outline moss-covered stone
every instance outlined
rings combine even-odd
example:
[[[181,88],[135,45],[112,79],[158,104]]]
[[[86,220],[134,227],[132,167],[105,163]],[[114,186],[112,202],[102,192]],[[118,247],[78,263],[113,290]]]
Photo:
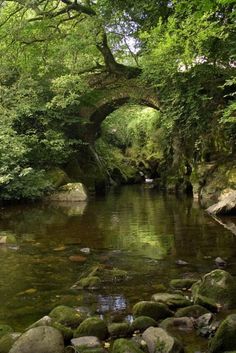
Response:
[[[130,327],[128,323],[122,322],[124,323],[113,323],[108,326],[108,331],[111,337],[114,338],[120,338],[129,336],[130,332]]]
[[[60,187],[56,192],[51,195],[50,194],[49,200],[54,201],[69,201],[73,202],[86,201],[88,197],[87,191],[82,183],[69,183]]]
[[[0,353],[8,353],[16,340],[18,339],[21,334],[22,333],[8,333],[0,338]]]
[[[221,324],[218,329],[215,336],[214,336],[210,342],[209,347],[209,353],[220,353],[232,350],[236,350],[236,314],[232,314],[227,317]]]
[[[170,286],[176,289],[187,289],[191,288],[192,285],[196,282],[197,282],[197,279],[186,278],[184,279],[174,279],[170,281]]]
[[[236,305],[236,283],[233,277],[227,272],[223,270],[218,269],[211,272],[205,275],[202,280],[195,283],[192,287],[192,291],[194,302],[195,304],[199,304],[204,306],[210,309],[210,310],[215,307],[221,306],[229,308],[234,308]]]
[[[192,305],[187,307],[178,309],[175,314],[175,317],[190,317],[197,318],[209,312],[207,309],[202,306],[195,304],[197,305]]]
[[[157,326],[157,322],[153,319],[151,317],[145,316],[140,316],[135,319],[134,320],[131,325],[131,329],[134,331],[137,331],[135,330],[142,332],[146,330],[149,327],[153,326],[153,327]]]
[[[191,301],[185,298],[182,294],[170,293],[157,293],[153,295],[152,298],[153,301],[163,303],[167,305],[171,308],[185,307],[191,305]]]
[[[95,336],[102,340],[106,338],[108,335],[108,331],[106,323],[104,321],[97,317],[91,317],[84,320],[75,331],[74,333],[74,337],[89,336]]]
[[[162,303],[158,303],[151,301],[143,301],[136,303],[133,308],[133,314],[135,317],[142,316],[147,316],[152,318],[155,320],[159,320],[173,315],[173,314],[166,305]]]
[[[64,341],[69,342],[73,336],[73,330],[71,328],[64,325],[58,322],[53,322],[51,326],[55,328],[56,329],[61,332],[64,338]]]
[[[77,282],[77,286],[82,288],[85,289],[96,289],[100,288],[102,283],[101,279],[97,276],[89,276],[84,278],[83,278]]]
[[[177,330],[184,331],[190,331],[194,329],[194,322],[193,318],[187,317],[181,317],[175,318],[177,317],[173,317],[163,320],[158,326],[172,334],[174,332]]]
[[[85,313],[79,312],[76,310],[72,308],[65,306],[61,305],[53,309],[49,314],[49,315],[53,320],[53,321],[72,328],[75,328],[85,319],[86,315]]]
[[[116,340],[115,341],[112,348],[112,353],[143,353],[143,352],[136,344],[136,343],[130,340],[124,339],[125,338],[121,338]]]
[[[1,324],[0,327],[0,338],[9,333],[13,333],[14,331],[9,325]]]

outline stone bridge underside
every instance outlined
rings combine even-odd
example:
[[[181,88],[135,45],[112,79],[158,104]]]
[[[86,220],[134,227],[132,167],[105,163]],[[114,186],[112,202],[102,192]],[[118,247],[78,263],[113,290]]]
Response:
[[[145,86],[138,78],[133,78],[129,79],[124,77],[120,78],[109,76],[109,77],[101,79],[95,83],[89,93],[85,94],[82,98],[79,107],[79,116],[86,124],[86,139],[92,142],[99,136],[101,123],[111,113],[126,103],[130,102],[151,107],[155,109],[159,109],[159,101],[155,90]]]

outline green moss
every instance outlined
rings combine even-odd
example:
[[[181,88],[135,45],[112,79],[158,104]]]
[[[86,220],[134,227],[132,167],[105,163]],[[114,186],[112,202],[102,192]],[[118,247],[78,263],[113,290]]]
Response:
[[[132,330],[135,331],[137,330],[142,332],[143,331],[147,329],[149,327],[153,326],[153,327],[157,326],[157,322],[153,319],[147,316],[141,316],[139,317],[138,317],[132,322],[131,327]]]
[[[152,318],[155,320],[163,319],[167,317],[172,316],[173,314],[164,303],[157,303],[150,301],[142,301],[137,303],[136,303],[133,308],[133,314],[135,317],[142,316],[147,316]]]
[[[74,333],[74,337],[91,336],[95,336],[102,340],[106,338],[108,335],[108,331],[107,326],[105,322],[99,318],[95,317],[91,317],[84,320],[75,331]]]
[[[116,338],[127,337],[130,333],[130,327],[128,323],[113,323],[108,326],[108,331],[110,335],[112,338]]]
[[[205,314],[210,312],[205,308],[203,306],[197,305],[192,305],[187,307],[178,309],[175,314],[175,317],[190,317],[197,318]]]
[[[0,338],[0,353],[8,353],[13,345],[14,343],[21,334],[19,333],[8,333]]]
[[[4,324],[0,325],[0,338],[9,333],[13,333],[14,331],[9,325],[5,325]]]
[[[65,341],[68,342],[72,339],[73,335],[73,330],[69,327],[67,327],[58,322],[54,322],[51,326],[58,330],[62,333],[63,336]]]
[[[121,339],[123,338],[115,340],[115,341],[112,348],[112,353],[143,353],[143,351],[137,347],[137,345],[132,341],[125,339]]]
[[[80,288],[80,286],[85,289],[85,288],[90,289],[96,289],[100,287],[101,287],[101,279],[97,276],[89,276],[85,278],[82,278],[77,284]]]
[[[53,321],[63,325],[66,326],[73,328],[77,327],[84,319],[87,316],[83,313],[81,313],[72,308],[65,306],[59,306],[55,308],[49,313],[49,315],[53,320]]]
[[[227,317],[221,324],[217,331],[215,336],[214,337],[210,342],[209,347],[209,353],[221,353],[226,351],[235,350],[236,348],[236,314],[232,314]]]
[[[176,289],[186,289],[184,288],[188,289],[191,288],[192,285],[196,282],[198,281],[195,279],[191,279],[185,278],[187,279],[174,279],[170,281],[170,286]]]

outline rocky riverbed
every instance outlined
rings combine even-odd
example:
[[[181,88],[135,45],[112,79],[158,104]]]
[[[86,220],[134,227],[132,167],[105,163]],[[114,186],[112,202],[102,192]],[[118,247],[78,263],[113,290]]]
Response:
[[[54,308],[48,315],[43,317],[21,332],[15,332],[7,323],[0,325],[0,353],[104,353],[108,352],[119,353],[193,353],[201,352],[219,353],[236,351],[236,314],[234,314],[236,307],[236,280],[230,273],[219,268],[206,274],[200,279],[189,278],[170,280],[168,291],[163,291],[164,287],[152,295],[151,300],[142,300],[136,303],[129,314],[123,317],[115,316],[105,317],[84,307],[71,307],[60,305]],[[96,269],[87,276],[87,283],[99,283],[98,279],[104,274]],[[95,290],[96,286],[92,285],[89,290]]]

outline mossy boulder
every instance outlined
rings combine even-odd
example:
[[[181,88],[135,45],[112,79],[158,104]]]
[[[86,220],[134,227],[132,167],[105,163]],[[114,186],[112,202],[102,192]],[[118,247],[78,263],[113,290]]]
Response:
[[[236,190],[236,173],[235,160],[232,161],[228,160],[229,161],[224,160],[224,163],[216,165],[212,164],[210,169],[200,178],[204,182],[200,192],[201,202],[204,207],[208,207],[217,202],[220,201],[220,197],[223,191],[227,189]]]
[[[187,278],[183,279],[174,279],[170,281],[170,286],[176,289],[187,289],[191,288],[193,284],[197,282],[197,279]]]
[[[131,327],[132,331],[137,331],[135,330],[142,332],[146,330],[149,327],[153,326],[153,327],[157,326],[157,322],[153,319],[151,317],[145,316],[139,316],[132,322]]]
[[[82,183],[69,183],[60,187],[56,192],[49,196],[49,200],[52,201],[66,201],[75,202],[86,201],[88,197],[87,191]]]
[[[177,317],[172,317],[164,320],[159,324],[160,327],[170,333],[173,333],[177,331],[175,330],[184,331],[192,331],[194,328],[194,319],[189,317],[181,317],[175,318]]]
[[[178,309],[175,314],[175,317],[190,317],[197,318],[205,314],[209,313],[209,312],[205,307],[195,304],[197,305],[192,305],[187,307]]]
[[[0,338],[9,333],[13,333],[14,331],[9,325],[1,324],[0,327]]]
[[[122,322],[124,323],[113,323],[108,326],[108,331],[111,337],[114,338],[121,338],[129,336],[130,332],[130,325],[128,323]]]
[[[84,320],[75,331],[74,334],[74,338],[80,337],[83,336],[95,336],[102,340],[106,338],[108,335],[108,329],[106,324],[105,321],[97,317],[91,317]]]
[[[153,295],[151,299],[156,302],[163,303],[165,304],[171,308],[185,307],[191,305],[191,301],[190,300],[185,298],[182,294],[170,293],[157,293]]]
[[[12,347],[15,341],[20,337],[21,333],[8,333],[0,338],[0,353],[8,353]]]
[[[209,353],[220,353],[228,351],[236,350],[236,314],[231,314],[221,323],[217,331],[215,336],[211,339],[209,346]]]
[[[234,278],[227,272],[223,270],[218,269],[206,274],[202,279],[195,283],[192,287],[192,291],[194,302],[195,304],[199,304],[211,309],[223,306],[227,308],[234,308],[236,305],[236,282]]]
[[[53,327],[59,331],[60,331],[64,338],[65,343],[66,342],[68,342],[72,339],[73,335],[73,329],[62,324],[58,322],[54,322],[52,323],[52,327]]]
[[[142,301],[137,303],[136,303],[133,308],[133,314],[135,317],[142,316],[147,316],[152,318],[155,320],[159,320],[168,317],[172,316],[174,314],[169,310],[168,306],[162,303],[150,301]]]
[[[138,347],[136,343],[130,340],[122,338],[116,340],[115,341],[112,348],[112,353],[143,353],[143,351]]]
[[[150,327],[146,330],[145,330],[142,336],[148,347],[149,353],[183,353],[184,351],[182,346],[177,339],[168,334],[166,331],[161,328]]]
[[[53,318],[53,322],[56,322],[68,327],[75,328],[86,318],[86,314],[82,312],[80,312],[70,307],[64,306],[62,305],[55,308],[49,313],[49,317]]]

